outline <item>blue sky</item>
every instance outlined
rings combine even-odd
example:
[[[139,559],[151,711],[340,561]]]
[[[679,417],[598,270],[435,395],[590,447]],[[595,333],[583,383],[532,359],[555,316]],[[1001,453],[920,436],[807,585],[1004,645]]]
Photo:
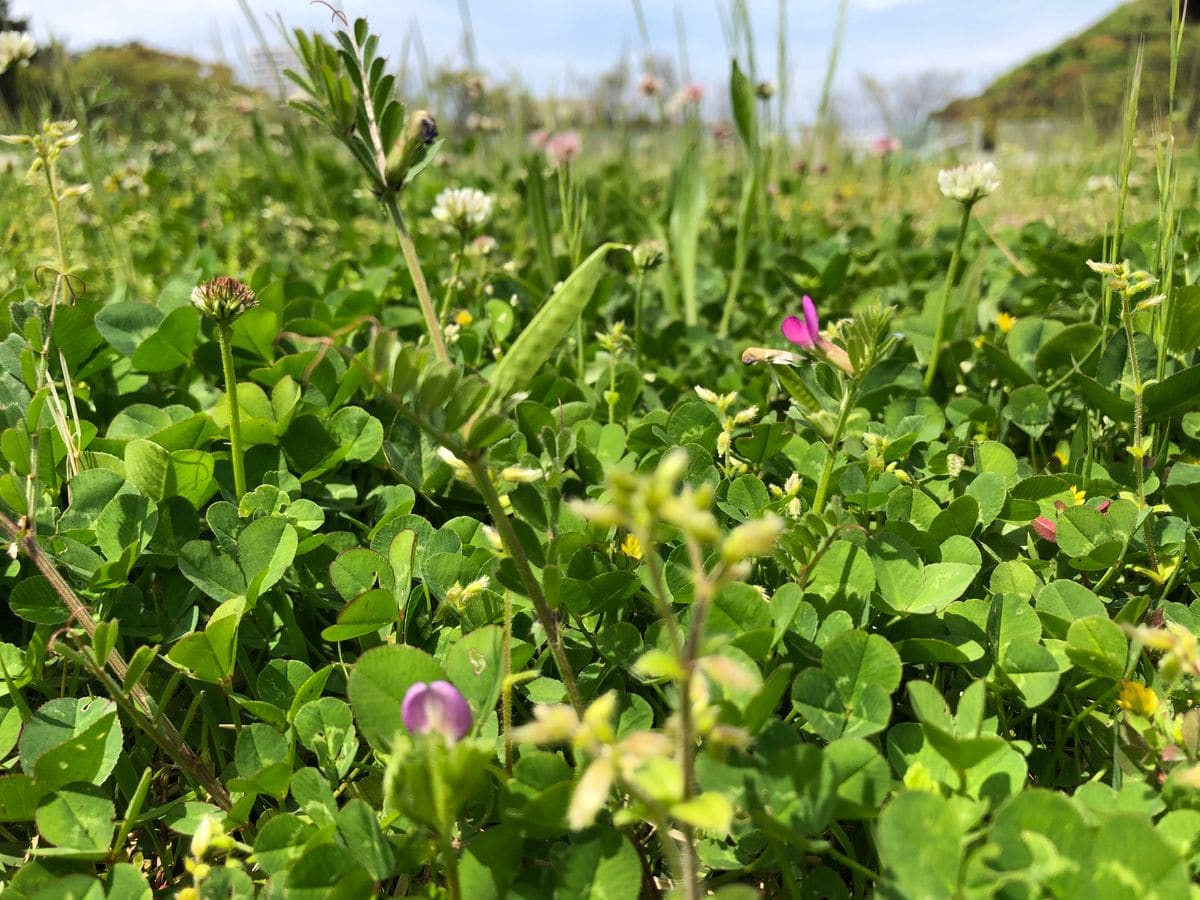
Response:
[[[850,91],[861,72],[886,80],[933,69],[959,73],[963,90],[973,90],[1021,60],[1080,30],[1120,4],[1115,0],[851,0],[839,72],[839,86]],[[609,69],[626,48],[636,56],[642,51],[631,0],[470,0],[479,60],[493,78],[515,74],[542,93],[566,93],[576,81]],[[13,0],[14,12],[31,18],[35,36],[54,35],[76,48],[134,39],[204,58],[237,61],[253,43],[238,0]],[[728,58],[717,5],[725,0],[642,0],[655,52],[677,57],[675,9],[683,9],[693,78],[717,91],[727,78]],[[431,62],[462,61],[462,27],[457,0],[342,0],[350,15],[366,15],[397,57],[404,32],[417,22]],[[792,97],[802,115],[815,105],[834,29],[838,0],[787,0]],[[289,26],[327,29],[330,15],[306,0],[246,0],[259,16],[280,14]],[[773,76],[778,0],[749,0],[762,68]]]

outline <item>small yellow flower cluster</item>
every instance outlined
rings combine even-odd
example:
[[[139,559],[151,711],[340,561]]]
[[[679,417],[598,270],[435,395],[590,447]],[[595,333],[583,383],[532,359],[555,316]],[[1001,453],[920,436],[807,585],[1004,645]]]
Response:
[[[1118,706],[1125,711],[1147,718],[1152,717],[1157,710],[1159,703],[1157,695],[1151,688],[1137,682],[1126,681],[1121,684],[1118,701]]]
[[[655,471],[649,474],[634,474],[617,469],[609,470],[607,478],[607,501],[573,501],[572,508],[580,515],[596,524],[624,529],[637,539],[636,549],[640,554],[659,523],[668,524],[680,530],[687,539],[703,543],[720,545],[724,578],[736,579],[747,572],[750,558],[770,554],[783,527],[783,520],[773,514],[743,523],[724,536],[710,508],[713,498],[712,485],[677,485],[689,465],[687,452],[678,448],[664,455]]]
[[[731,456],[733,434],[736,428],[752,423],[758,417],[759,411],[758,406],[751,406],[730,415],[729,410],[738,397],[737,392],[719,395],[709,389],[696,385],[694,390],[701,399],[714,407],[721,422],[722,430],[717,437],[717,452],[724,462],[727,476],[747,470],[747,466]]]
[[[1127,299],[1150,290],[1157,284],[1157,280],[1147,270],[1134,270],[1128,260],[1120,263],[1106,263],[1087,260],[1086,264],[1093,271],[1105,277],[1108,287],[1114,292],[1123,296]],[[1160,298],[1153,298],[1143,304],[1154,305]]]

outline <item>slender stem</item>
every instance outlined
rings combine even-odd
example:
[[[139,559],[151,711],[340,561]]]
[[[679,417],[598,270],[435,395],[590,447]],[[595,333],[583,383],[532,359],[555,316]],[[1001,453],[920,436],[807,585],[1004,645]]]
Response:
[[[413,241],[401,214],[395,194],[389,194],[385,197],[384,204],[395,228],[398,242],[415,289],[428,334],[436,356],[443,362],[450,362],[444,341],[436,310],[427,285]]]
[[[465,234],[460,233],[460,240],[457,253],[453,257],[451,277],[446,285],[439,312],[439,321],[444,321],[449,309],[451,296],[455,289],[461,272],[462,262],[466,244]]]
[[[510,681],[512,674],[512,627],[513,613],[511,592],[505,589],[503,605],[504,624],[503,641],[503,664],[502,719],[506,773],[511,777],[513,769],[513,743],[511,734],[512,724],[512,705]]]
[[[694,583],[694,596],[691,621],[681,660],[684,676],[680,686],[681,694],[679,710],[679,747],[680,763],[683,774],[682,800],[687,801],[691,798],[695,780],[696,736],[691,711],[691,685],[695,676],[695,663],[699,655],[707,614],[715,594],[716,580],[705,572],[702,550],[695,540],[689,538],[687,542]],[[684,838],[680,842],[680,855],[683,873],[683,895],[688,900],[697,900],[701,895],[699,881],[699,863],[694,830],[690,824],[680,822],[678,827]]]
[[[64,229],[60,202],[58,198],[55,177],[55,166],[51,160],[43,158],[43,171],[45,172],[54,219],[60,273],[65,275],[67,268],[67,258]]]
[[[927,364],[925,379],[925,389],[930,390],[936,373],[945,331],[945,321],[949,298],[955,279],[972,209],[972,203],[963,203],[960,227],[943,290],[938,304],[935,321],[935,329],[931,354]]]
[[[642,363],[642,318],[644,293],[645,271],[639,268],[636,284],[634,308],[634,324],[635,358],[639,373]]]
[[[198,784],[208,791],[216,804],[227,810],[232,806],[231,798],[222,783],[185,741],[169,720],[158,717],[156,708],[147,691],[140,684],[126,685],[119,684],[107,674],[104,667],[98,665],[93,668],[115,701],[129,712],[140,727]],[[77,595],[41,548],[34,531],[20,528],[4,514],[0,512],[0,531],[24,551],[70,612],[71,620],[79,624],[90,638],[96,630],[96,622],[87,606]],[[111,649],[105,663],[122,684],[126,679],[129,667],[117,649]],[[86,666],[91,654],[78,654],[78,659]]]
[[[667,631],[673,654],[678,658],[682,658],[683,650],[683,639],[679,625],[667,593],[664,570],[661,561],[656,552],[651,529],[647,530],[636,535],[642,547],[645,561],[650,570],[651,592],[659,614]]]
[[[467,462],[476,486],[492,516],[498,533],[534,606],[539,619],[546,634],[549,647],[572,704],[576,711],[582,715],[584,705],[574,672],[566,655],[556,615],[549,605],[541,586],[533,574],[523,548],[488,473],[486,464],[482,459],[476,458]]]
[[[1144,477],[1144,449],[1142,445],[1143,413],[1143,396],[1144,390],[1136,348],[1132,314],[1127,295],[1121,294],[1121,318],[1126,334],[1134,383],[1134,448],[1133,459],[1136,477],[1139,507],[1143,511],[1146,507]],[[1159,568],[1155,549],[1153,543],[1149,515],[1143,522],[1143,534],[1151,567],[1157,572]]]
[[[229,402],[230,426],[230,449],[234,480],[235,497],[239,503],[246,490],[246,483],[240,425],[240,414],[236,375],[232,352],[232,329],[228,323],[220,322],[217,326],[218,339],[222,361],[226,391]]]
[[[826,458],[813,500],[813,511],[819,514],[823,513],[835,461],[850,412],[853,407],[853,400],[854,390],[847,384],[840,407],[834,431],[829,444]]]

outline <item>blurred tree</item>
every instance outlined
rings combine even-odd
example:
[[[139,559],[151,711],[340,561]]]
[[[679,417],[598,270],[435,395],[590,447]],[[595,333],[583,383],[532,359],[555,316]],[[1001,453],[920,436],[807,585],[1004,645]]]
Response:
[[[900,138],[909,146],[920,144],[926,135],[927,127],[936,112],[958,97],[961,74],[930,69],[909,76],[899,77],[884,81],[866,74],[860,74],[859,79],[862,91],[884,125],[887,133]]]

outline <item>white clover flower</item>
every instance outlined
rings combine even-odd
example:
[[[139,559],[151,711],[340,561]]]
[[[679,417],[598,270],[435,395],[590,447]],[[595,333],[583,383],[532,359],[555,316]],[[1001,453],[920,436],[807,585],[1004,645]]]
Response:
[[[29,35],[15,31],[2,31],[0,35],[0,75],[8,70],[13,64],[26,65],[36,52],[37,48],[35,43]]]
[[[446,188],[437,195],[432,212],[433,217],[438,221],[465,232],[482,226],[490,216],[493,204],[492,197],[475,188]]]
[[[960,455],[951,453],[947,455],[946,464],[948,474],[952,477],[958,477],[966,463],[965,459]]]
[[[991,160],[973,162],[948,169],[941,170],[938,175],[938,181],[941,192],[947,198],[966,204],[972,204],[994,192],[1000,185],[999,171]]]

